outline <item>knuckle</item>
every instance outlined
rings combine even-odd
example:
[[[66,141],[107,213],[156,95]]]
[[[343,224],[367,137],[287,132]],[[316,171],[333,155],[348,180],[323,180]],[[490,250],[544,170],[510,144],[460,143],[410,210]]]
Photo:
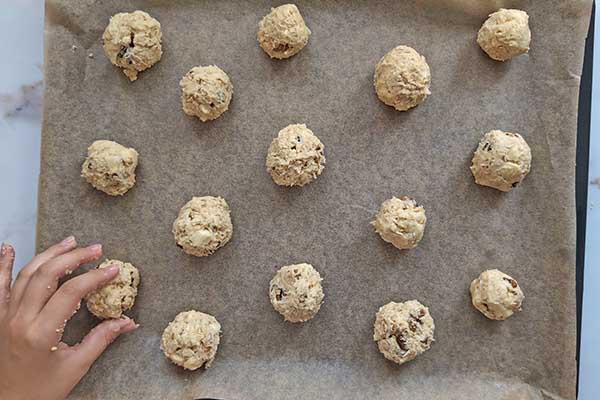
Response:
[[[65,282],[59,289],[62,294],[68,297],[77,297],[77,298],[81,297],[81,291],[75,279]]]
[[[24,267],[17,275],[17,279],[25,279],[27,280],[31,278],[34,272],[30,267]]]

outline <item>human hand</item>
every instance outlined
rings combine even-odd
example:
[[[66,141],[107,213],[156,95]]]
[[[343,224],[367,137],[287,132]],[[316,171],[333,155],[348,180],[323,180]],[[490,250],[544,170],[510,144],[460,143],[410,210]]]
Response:
[[[133,331],[137,326],[133,320],[126,317],[118,320],[106,320],[90,331],[81,343],[71,347],[61,341],[65,324],[78,308],[82,299],[90,292],[110,282],[119,272],[119,266],[92,270],[69,280],[58,288],[58,280],[83,264],[96,260],[102,255],[101,245],[93,245],[79,249],[74,238],[69,237],[34,257],[20,272],[11,287],[12,269],[15,255],[13,247],[3,244],[0,250],[0,400],[63,400],[113,340],[121,334]]]

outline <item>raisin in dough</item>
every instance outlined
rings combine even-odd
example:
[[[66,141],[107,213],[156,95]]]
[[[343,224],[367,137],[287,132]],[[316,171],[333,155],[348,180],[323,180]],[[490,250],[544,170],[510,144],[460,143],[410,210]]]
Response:
[[[410,249],[415,248],[422,239],[427,221],[424,208],[416,203],[416,201],[406,196],[402,196],[399,198],[393,197],[383,203],[374,221],[371,222],[377,232],[385,242],[390,243],[399,249]]]
[[[303,186],[315,180],[323,171],[325,166],[324,145],[312,131],[303,124],[292,124],[282,129],[269,146],[266,162],[267,170],[276,184],[283,186]]]
[[[292,4],[285,4],[270,10],[272,11],[260,21],[257,37],[260,46],[271,58],[282,59],[291,57],[299,52],[305,47],[308,42],[311,32],[306,25],[296,5]]]
[[[116,260],[107,259],[97,267],[101,269],[116,265],[120,267],[119,274],[110,282],[105,286],[88,294],[86,300],[88,310],[97,317],[103,319],[116,319],[121,317],[123,312],[133,308],[138,291],[138,287],[140,280],[139,272],[137,268],[129,263]]]
[[[138,163],[138,152],[132,148],[127,148],[115,142],[106,140],[99,140],[92,143],[88,150],[88,155],[82,166],[81,176],[95,188],[109,195],[115,196],[124,194],[133,187],[136,181],[135,171]]]
[[[281,314],[287,322],[304,322],[313,318],[319,310],[323,301],[324,295],[321,283],[322,279],[318,271],[310,264],[303,263],[281,267],[271,281],[269,290],[270,300],[275,310]]]
[[[381,307],[377,313],[374,326],[374,339],[377,343],[379,350],[385,358],[398,364],[402,364],[412,360],[422,353],[428,350],[434,341],[434,322],[430,314],[429,309],[416,300],[412,300],[401,303],[391,302]]]
[[[233,85],[228,75],[221,69],[214,65],[193,67],[180,81],[180,85],[182,92],[181,98],[183,111],[188,115],[195,116],[204,122],[216,119],[227,111],[233,95]]]
[[[518,185],[527,175],[530,171],[532,157],[530,148],[525,140],[518,133],[505,132],[498,130],[494,130],[485,134],[474,154],[472,161],[471,170],[477,184],[494,188],[504,192],[508,192]]]
[[[425,58],[411,47],[401,45],[394,48],[382,57],[376,66],[374,77],[374,84],[377,95],[382,102],[400,111],[405,111],[422,103],[430,93],[431,72]]]
[[[472,281],[470,288],[473,306],[488,318],[494,320],[504,320],[511,316],[515,311],[521,311],[524,295],[516,280],[500,271],[495,269],[482,272],[479,277]]]
[[[478,32],[477,41],[479,45],[488,55],[491,58],[498,61],[505,61],[528,52],[531,39],[531,34],[528,22],[529,18],[528,14],[524,11],[513,9],[502,9],[489,15],[488,19],[484,23]]]
[[[174,221],[172,229],[176,243],[188,254],[200,257],[210,255],[228,243],[232,236],[233,230],[229,207],[226,201],[220,197],[205,196],[203,197],[194,197],[182,207],[176,220]]]
[[[121,68],[126,76],[133,82],[137,79],[138,73],[151,67],[161,59],[162,53],[161,41],[162,35],[160,23],[145,12],[139,10],[131,13],[119,13],[111,17],[102,37],[104,50],[111,63]]]
[[[163,332],[161,343],[161,348],[167,358],[168,358],[175,364],[189,370],[195,370],[204,366],[205,370],[211,366],[215,358],[220,340],[221,324],[211,315],[193,310],[179,313]]]

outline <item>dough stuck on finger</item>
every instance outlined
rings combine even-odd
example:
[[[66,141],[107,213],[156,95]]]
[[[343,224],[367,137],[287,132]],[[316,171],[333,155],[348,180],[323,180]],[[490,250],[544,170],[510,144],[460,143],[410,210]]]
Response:
[[[531,34],[528,22],[529,18],[528,14],[524,11],[513,9],[502,9],[489,15],[488,19],[484,22],[478,33],[477,42],[481,48],[487,53],[489,57],[497,61],[505,61],[528,52],[531,39]]]
[[[116,196],[124,194],[135,185],[136,179],[135,171],[138,163],[138,154],[136,150],[132,148],[127,148],[115,142],[106,140],[99,140],[92,143],[88,149],[88,155],[82,166],[81,176],[95,188],[109,195]]]
[[[383,56],[377,64],[375,69],[374,80],[374,84],[377,95],[380,100],[387,105],[391,106],[400,111],[405,111],[418,105],[424,102],[427,97],[430,93],[431,73],[425,58],[411,47],[401,45],[396,47]]]
[[[505,132],[498,130],[493,130],[485,134],[473,156],[472,163],[470,168],[477,184],[494,188],[504,192],[509,192],[520,184],[530,171],[532,158],[531,151],[529,146],[522,136],[517,133]]]
[[[271,12],[262,19],[259,24],[259,29],[257,33],[257,39],[261,48],[272,58],[281,59],[285,59],[291,57],[299,52],[307,45],[311,32],[308,28],[296,5],[292,4],[287,4],[271,9]]]
[[[102,36],[103,46],[106,55],[113,64],[121,68],[126,76],[133,82],[137,79],[138,73],[151,67],[161,59],[162,53],[161,39],[162,40],[161,24],[145,12],[139,10],[131,13],[119,13],[112,16]]]
[[[516,280],[508,275],[496,269],[483,271],[479,277],[472,281],[470,288],[473,306],[489,319],[496,320],[505,320],[516,312],[521,311],[524,295]]]
[[[179,313],[163,332],[160,346],[166,357],[170,359],[173,363],[188,370],[195,370],[202,367],[208,369],[212,364],[216,356],[220,340],[221,326],[214,316],[194,310]]]
[[[423,237],[427,220],[424,207],[416,203],[416,201],[406,196],[402,196],[399,198],[394,197],[382,203],[382,205],[374,221],[371,222],[377,232],[384,241],[390,243],[399,249],[411,249],[416,247]]]
[[[200,257],[211,255],[218,249],[226,245],[232,237],[233,227],[230,215],[230,210],[226,200],[220,197],[205,196],[203,197],[194,197],[182,207],[173,225],[172,229],[176,243],[188,254]]]
[[[303,263],[281,267],[270,282],[269,293],[270,300],[275,310],[283,316],[285,321],[294,322],[305,322],[313,318],[319,311],[324,298],[320,274],[311,264]]]
[[[296,186],[301,187],[315,180],[323,172],[326,160],[324,154],[324,145],[314,133],[303,124],[292,124],[282,129],[269,146],[266,162],[267,170],[276,184],[283,186]]]
[[[228,75],[221,69],[214,65],[193,67],[180,81],[180,85],[182,92],[181,98],[183,111],[188,115],[197,117],[203,122],[216,119],[228,110],[233,94],[233,85]]]
[[[133,308],[138,291],[138,286],[140,281],[140,277],[138,269],[130,263],[108,259],[100,264],[98,268],[106,268],[112,265],[118,265],[120,268],[119,274],[109,283],[103,287],[86,295],[86,301],[88,310],[97,317],[103,319],[116,319],[121,317],[123,312]]]
[[[398,364],[403,364],[414,359],[421,354],[429,349],[434,341],[434,333],[435,325],[428,308],[415,299],[401,303],[391,302],[381,307],[377,313],[374,325],[374,339],[377,343],[379,350],[385,358]]]

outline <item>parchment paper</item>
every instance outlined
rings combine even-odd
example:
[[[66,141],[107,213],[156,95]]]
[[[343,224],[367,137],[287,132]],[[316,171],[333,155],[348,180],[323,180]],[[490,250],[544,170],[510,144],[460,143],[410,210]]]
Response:
[[[258,22],[274,3],[267,1],[46,1],[46,88],[39,204],[38,248],[42,249],[72,233],[83,243],[102,242],[107,256],[131,262],[141,270],[142,283],[134,310],[129,313],[142,327],[112,344],[72,394],[72,399],[190,399],[209,396],[230,399],[400,399],[574,399],[576,370],[575,251],[575,207],[574,188],[577,94],[591,1],[486,1],[482,0],[358,1],[296,1],[313,34],[306,49],[286,62],[268,59],[255,40]],[[390,301],[417,299],[429,306],[437,327],[431,350],[401,368],[383,359],[372,339],[372,326],[377,308]],[[161,22],[164,36],[162,60],[132,83],[102,54],[101,35],[112,13],[144,9]],[[491,128],[521,132],[533,150],[533,167],[523,186],[507,194],[475,185],[468,166],[480,137]],[[279,130],[290,123],[305,123],[324,141],[327,163],[323,176],[300,190],[275,186],[264,167],[267,146]],[[185,254],[175,245],[170,228],[178,209],[194,195],[221,195],[233,209],[234,239],[211,257],[196,258]],[[426,57],[432,71],[431,97],[411,112],[399,113],[377,100],[372,83],[374,67],[381,56],[398,44],[411,45]],[[162,331],[179,311],[197,309],[215,315],[224,329],[215,365],[207,371],[186,372],[171,364],[158,348]],[[311,262],[323,275],[326,300],[316,319],[302,325],[286,324],[268,302],[268,283],[278,266],[299,262]],[[87,147],[95,139],[110,139],[139,150],[138,184],[124,197],[110,198],[78,178]],[[215,122],[203,123],[181,112],[179,80],[193,65],[217,64],[229,74],[235,87],[231,109]],[[476,34],[487,14],[502,6],[521,8],[529,12],[533,38],[530,54],[505,63],[492,62],[476,45]],[[382,201],[406,193],[425,205],[429,221],[423,241],[416,250],[402,252],[383,242],[369,224]],[[483,269],[498,268],[518,279],[526,295],[523,312],[504,322],[489,321],[471,306],[468,285]],[[70,323],[66,339],[73,344],[98,321],[82,309]]]

